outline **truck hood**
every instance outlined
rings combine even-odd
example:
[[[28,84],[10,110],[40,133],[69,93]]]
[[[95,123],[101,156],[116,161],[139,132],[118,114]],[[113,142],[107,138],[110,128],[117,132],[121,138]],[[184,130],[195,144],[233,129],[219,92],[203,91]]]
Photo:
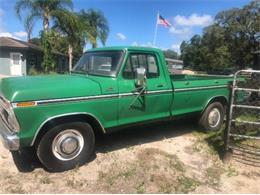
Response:
[[[3,96],[11,102],[15,102],[37,100],[41,100],[61,98],[74,97],[90,96],[95,95],[99,95],[101,92],[99,83],[89,78],[85,75],[49,75],[47,76],[28,76],[22,77],[6,78],[2,79],[1,84],[1,92]]]

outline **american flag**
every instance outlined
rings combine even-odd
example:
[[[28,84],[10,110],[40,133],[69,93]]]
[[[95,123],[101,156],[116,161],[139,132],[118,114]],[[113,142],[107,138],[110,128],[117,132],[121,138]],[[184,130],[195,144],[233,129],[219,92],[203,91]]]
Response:
[[[159,15],[157,20],[157,24],[161,24],[162,25],[165,27],[170,27],[171,25],[169,22],[160,15]]]

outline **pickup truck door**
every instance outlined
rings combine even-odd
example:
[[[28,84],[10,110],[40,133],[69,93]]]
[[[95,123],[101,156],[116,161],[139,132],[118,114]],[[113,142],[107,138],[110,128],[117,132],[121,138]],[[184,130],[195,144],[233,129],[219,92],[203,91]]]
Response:
[[[155,53],[138,53],[128,53],[128,56],[119,76],[118,89],[119,87],[119,121],[118,119],[120,125],[131,123],[139,122],[147,120],[164,118],[170,115],[169,111],[170,109],[172,97],[172,88],[167,83],[158,57],[160,57]],[[136,78],[135,70],[139,67],[144,67],[146,71],[147,80],[146,89],[141,95],[136,86]]]

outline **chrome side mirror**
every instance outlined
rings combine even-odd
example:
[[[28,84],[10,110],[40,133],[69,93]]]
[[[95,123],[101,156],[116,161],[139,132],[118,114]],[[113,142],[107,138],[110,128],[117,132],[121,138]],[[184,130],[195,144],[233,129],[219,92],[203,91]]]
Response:
[[[142,67],[138,68],[136,70],[136,86],[139,87],[143,87],[143,89],[146,85],[146,69]]]

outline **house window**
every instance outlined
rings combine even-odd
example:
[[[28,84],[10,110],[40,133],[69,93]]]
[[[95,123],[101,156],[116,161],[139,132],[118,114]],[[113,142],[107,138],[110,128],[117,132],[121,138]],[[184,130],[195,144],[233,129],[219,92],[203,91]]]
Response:
[[[10,56],[11,54],[11,59],[12,65],[21,65],[21,54],[19,53],[11,53]]]

